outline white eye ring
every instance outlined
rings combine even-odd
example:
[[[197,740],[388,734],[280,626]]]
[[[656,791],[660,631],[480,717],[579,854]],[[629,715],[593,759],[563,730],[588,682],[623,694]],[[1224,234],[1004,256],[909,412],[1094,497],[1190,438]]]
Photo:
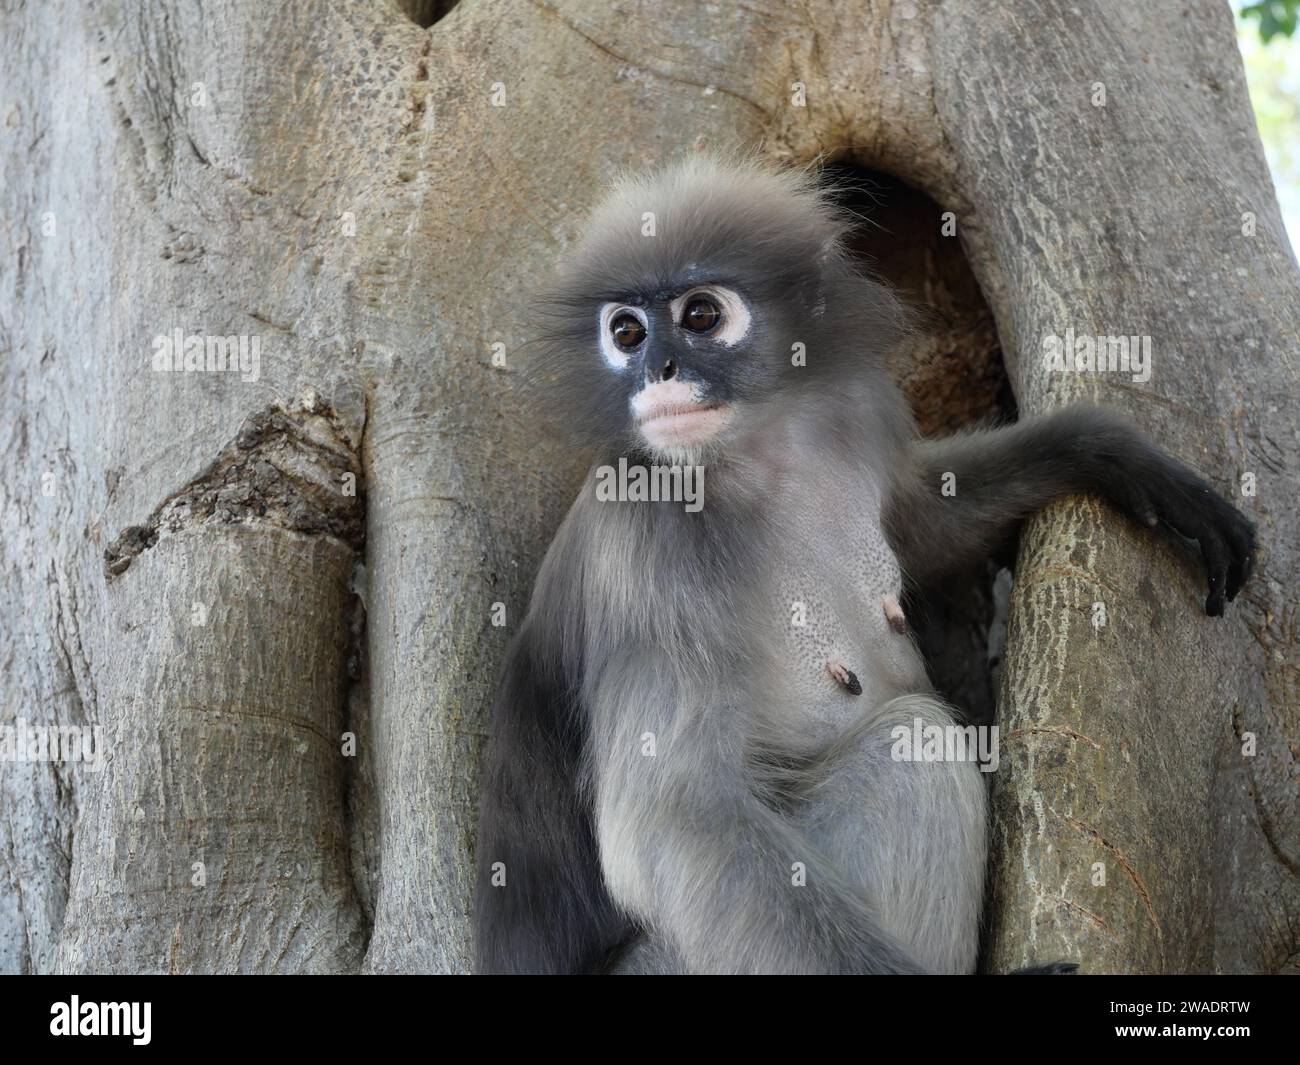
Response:
[[[710,285],[693,288],[671,302],[670,307],[673,321],[679,323],[690,299],[703,295],[713,300],[721,310],[722,321],[710,338],[728,347],[735,346],[748,335],[751,323],[751,315],[749,309],[738,293],[728,288]]]
[[[619,303],[610,302],[602,305],[598,319],[598,343],[603,358],[613,369],[625,369],[629,360],[630,352],[621,348],[614,342],[610,326],[614,318],[625,313],[636,317],[648,331],[648,322],[645,312],[638,308]]]

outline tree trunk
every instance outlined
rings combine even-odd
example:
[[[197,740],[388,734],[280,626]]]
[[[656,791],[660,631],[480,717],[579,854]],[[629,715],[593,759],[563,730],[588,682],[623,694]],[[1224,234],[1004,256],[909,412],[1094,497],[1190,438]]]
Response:
[[[5,761],[0,779],[0,971],[460,971],[466,968],[477,762],[499,661],[549,537],[572,498],[585,458],[541,437],[523,383],[528,292],[553,267],[612,174],[696,149],[759,145],[770,158],[802,162],[821,154],[902,179],[956,217],[960,246],[984,295],[1020,410],[1034,413],[1085,397],[1127,410],[1166,448],[1202,470],[1259,523],[1263,553],[1253,582],[1224,621],[1202,617],[1200,572],[1092,499],[1069,499],[1029,524],[1016,566],[998,708],[1004,759],[996,776],[987,969],[1068,956],[1092,971],[1282,971],[1300,960],[1296,664],[1296,310],[1300,288],[1252,121],[1228,11],[1221,2],[873,0],[747,6],[496,0],[319,0],[284,6],[231,0],[20,4],[3,8],[0,357],[2,723],[100,729],[99,762]],[[1152,336],[1152,379],[1050,373],[1040,342],[1066,332]],[[924,416],[956,360],[987,365],[996,352],[990,328],[942,330],[911,390]],[[246,356],[243,373],[184,367],[185,338],[234,338]],[[156,369],[178,335],[182,370]]]

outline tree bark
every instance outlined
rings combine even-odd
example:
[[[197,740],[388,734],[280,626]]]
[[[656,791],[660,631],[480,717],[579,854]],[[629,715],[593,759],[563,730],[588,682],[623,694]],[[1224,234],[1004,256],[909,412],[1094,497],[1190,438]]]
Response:
[[[103,766],[27,761],[0,764],[0,971],[464,971],[479,756],[501,650],[524,610],[536,565],[576,486],[585,458],[541,436],[525,385],[528,293],[562,255],[612,174],[695,150],[758,145],[773,160],[842,159],[899,177],[956,215],[961,246],[988,303],[1020,410],[1035,413],[1084,397],[1126,409],[1167,449],[1201,469],[1259,524],[1263,551],[1254,581],[1225,620],[1204,619],[1198,569],[1089,498],[1062,502],[1028,525],[1016,569],[999,707],[1004,759],[996,780],[987,969],[1069,956],[1091,971],[1284,971],[1300,959],[1300,822],[1295,749],[1300,730],[1295,664],[1297,275],[1253,125],[1228,11],[1221,3],[883,0],[733,5],[536,0],[310,2],[284,6],[225,0],[4,3],[0,404],[3,723],[101,727]],[[1152,380],[1051,374],[1040,356],[1042,336],[1066,331],[1153,337]],[[157,339],[174,333],[259,343],[258,373],[155,371]]]

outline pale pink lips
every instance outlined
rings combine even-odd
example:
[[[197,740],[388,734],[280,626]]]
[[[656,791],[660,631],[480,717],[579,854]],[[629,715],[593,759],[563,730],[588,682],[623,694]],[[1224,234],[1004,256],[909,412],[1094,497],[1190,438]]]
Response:
[[[665,402],[652,405],[640,415],[638,421],[642,433],[651,446],[687,446],[704,442],[720,431],[729,419],[730,415],[726,408],[715,405],[677,402]]]

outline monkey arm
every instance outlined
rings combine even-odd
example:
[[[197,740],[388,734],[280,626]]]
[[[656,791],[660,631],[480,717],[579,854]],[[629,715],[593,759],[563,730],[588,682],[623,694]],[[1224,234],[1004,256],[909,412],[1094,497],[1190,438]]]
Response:
[[[531,619],[510,649],[503,681],[494,707],[481,796],[477,845],[477,877],[474,908],[475,971],[485,973],[574,973],[600,971],[608,954],[633,932],[611,901],[601,875],[588,805],[580,792],[584,727],[579,714],[544,664],[547,653]]]
[[[1081,406],[1000,428],[916,444],[914,473],[894,491],[886,518],[889,537],[904,572],[915,583],[925,583],[989,555],[1019,522],[1056,498],[1078,491],[1094,491],[1141,523],[1152,527],[1162,522],[1184,538],[1197,541],[1210,578],[1205,613],[1218,617],[1249,576],[1255,550],[1254,526],[1195,472],[1168,456],[1119,416],[1098,408]]]

